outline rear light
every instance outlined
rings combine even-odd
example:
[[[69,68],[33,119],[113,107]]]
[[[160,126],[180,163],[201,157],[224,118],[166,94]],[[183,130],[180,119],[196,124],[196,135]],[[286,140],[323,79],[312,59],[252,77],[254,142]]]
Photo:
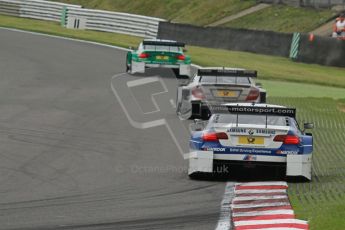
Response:
[[[283,142],[283,144],[294,145],[300,144],[300,140],[298,136],[290,135],[277,135],[276,137],[275,135],[274,141],[277,142]]]
[[[218,132],[212,132],[210,133],[204,133],[202,136],[203,141],[214,142],[215,142],[222,139],[222,140],[227,139],[228,139],[228,135],[226,133],[222,132],[216,133]]]
[[[201,99],[205,99],[205,96],[203,90],[200,88],[193,88],[192,91],[192,95],[196,98]]]
[[[257,100],[258,96],[259,98],[260,92],[259,90],[255,88],[251,88],[251,89],[246,99],[246,101],[250,101]]]
[[[183,55],[178,55],[176,58],[179,60],[184,61],[185,60],[185,56]]]
[[[149,56],[149,54],[145,53],[141,53],[140,55],[139,53],[139,58],[148,58]]]

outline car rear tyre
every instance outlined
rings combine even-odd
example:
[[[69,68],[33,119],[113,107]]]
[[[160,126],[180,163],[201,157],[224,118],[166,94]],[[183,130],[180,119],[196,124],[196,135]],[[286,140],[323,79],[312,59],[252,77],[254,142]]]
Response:
[[[266,103],[266,92],[260,92],[260,103]]]
[[[131,65],[128,64],[128,55],[127,53],[126,62],[126,72],[129,73],[131,72]]]
[[[172,69],[176,77],[179,77],[180,76],[179,71],[180,73],[179,69]]]
[[[208,120],[209,119],[211,115],[208,110],[201,110],[201,113],[200,118],[203,120]]]
[[[195,180],[207,180],[212,178],[213,173],[199,172],[195,172],[193,173],[188,175],[190,179]]]

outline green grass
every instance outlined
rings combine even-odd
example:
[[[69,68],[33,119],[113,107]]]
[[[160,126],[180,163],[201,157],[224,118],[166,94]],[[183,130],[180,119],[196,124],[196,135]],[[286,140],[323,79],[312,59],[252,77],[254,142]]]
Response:
[[[243,28],[259,30],[267,30],[283,32],[309,32],[323,24],[335,16],[334,12],[330,10],[318,10],[306,8],[299,8],[284,6],[272,6],[267,8],[240,18],[229,22],[223,25],[223,26],[235,28]]]
[[[255,0],[194,0],[144,0],[101,0],[54,0],[56,1],[81,5],[87,8],[93,8],[114,11],[138,14],[157,17],[177,22],[186,23],[197,25],[206,25],[230,15],[237,13],[251,6],[255,5]]]
[[[280,104],[289,105],[297,108],[297,114],[299,122],[308,121],[315,122],[315,128],[312,132],[314,137],[313,168],[313,180],[309,183],[289,183],[289,187],[288,191],[291,202],[298,217],[310,221],[311,229],[320,230],[328,229],[337,230],[345,230],[345,156],[344,151],[345,147],[344,143],[345,135],[344,131],[345,127],[345,111],[341,111],[340,107],[341,103],[345,110],[344,99],[338,100],[323,98],[302,98],[296,97],[294,98],[270,97],[269,102]]]
[[[297,63],[292,61],[287,58],[256,54],[244,52],[229,51],[225,50],[196,47],[190,47],[189,49],[192,56],[192,61],[203,66],[228,66],[259,70],[259,79],[280,80],[298,82],[308,83],[331,86],[340,87],[345,88],[345,68],[330,67],[313,64]]]
[[[345,98],[345,88],[337,88],[333,87],[310,84],[290,82],[279,81],[265,80],[259,80],[259,82],[263,84],[263,88],[267,89],[268,97],[312,97],[321,98],[325,97],[326,98],[341,99]]]

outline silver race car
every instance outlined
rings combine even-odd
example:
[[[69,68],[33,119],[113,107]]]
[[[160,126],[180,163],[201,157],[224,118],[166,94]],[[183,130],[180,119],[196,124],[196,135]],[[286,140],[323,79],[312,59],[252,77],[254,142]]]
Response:
[[[192,78],[190,83],[185,86],[178,87],[176,109],[177,107],[177,113],[181,119],[197,118],[208,119],[210,115],[209,106],[212,105],[216,105],[234,102],[247,102],[266,103],[266,91],[258,84],[256,84],[254,78],[258,77],[256,71],[233,68],[215,67],[210,68],[202,68],[198,69],[196,75]]]

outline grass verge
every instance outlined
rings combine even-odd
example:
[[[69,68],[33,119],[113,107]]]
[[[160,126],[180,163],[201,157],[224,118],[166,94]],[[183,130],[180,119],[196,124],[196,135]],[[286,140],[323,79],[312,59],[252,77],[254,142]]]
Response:
[[[290,199],[298,218],[304,219],[310,222],[311,229],[318,230],[328,229],[337,230],[341,230],[345,229],[345,168],[344,142],[345,134],[343,130],[345,129],[345,112],[339,109],[339,104],[344,102],[345,100],[337,100],[326,98],[312,98],[272,97],[268,100],[273,103],[289,105],[297,108],[297,117],[301,124],[304,121],[314,122],[316,128],[312,131],[314,136],[313,169],[313,180],[309,183],[289,183],[289,188],[288,190]]]
[[[290,82],[281,81],[263,80],[258,81],[263,84],[264,88],[268,91],[268,97],[284,97],[293,98],[297,95],[302,98],[309,97],[320,98],[324,98],[341,99],[345,98],[345,88],[337,88],[333,87],[310,84]]]
[[[335,12],[328,10],[318,10],[307,8],[298,8],[286,6],[279,5],[275,5],[264,9],[254,13],[229,22],[223,25],[223,26],[235,28],[243,28],[259,30],[268,30],[282,32],[307,32],[311,31],[325,23],[333,17],[335,16]]]

